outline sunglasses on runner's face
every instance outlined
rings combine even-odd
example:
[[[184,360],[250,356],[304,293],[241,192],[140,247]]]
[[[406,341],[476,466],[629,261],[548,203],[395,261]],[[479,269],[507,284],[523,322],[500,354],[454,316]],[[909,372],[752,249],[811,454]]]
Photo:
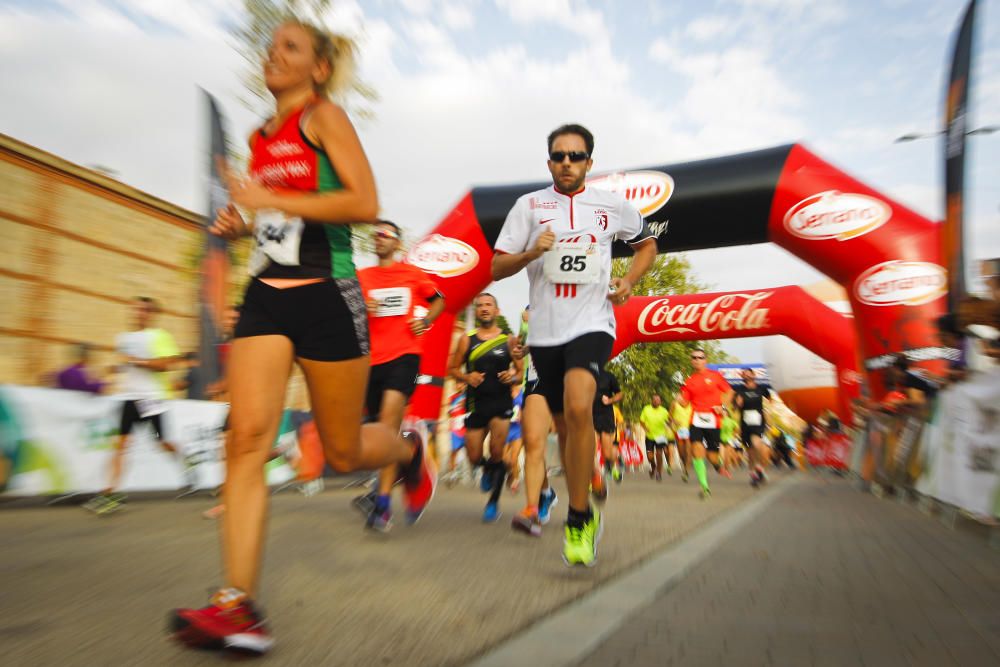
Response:
[[[373,238],[378,238],[399,240],[399,235],[392,231],[388,230],[381,229],[377,230],[373,233]]]
[[[551,162],[560,163],[567,157],[569,158],[570,162],[577,163],[588,159],[590,155],[586,152],[580,151],[563,152],[565,151],[555,151],[549,154]]]

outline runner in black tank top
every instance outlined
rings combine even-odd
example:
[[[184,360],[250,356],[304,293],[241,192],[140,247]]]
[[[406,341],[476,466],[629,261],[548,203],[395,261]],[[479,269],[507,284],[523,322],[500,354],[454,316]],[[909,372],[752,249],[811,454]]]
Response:
[[[507,472],[502,457],[513,412],[512,386],[520,383],[522,376],[522,361],[513,359],[510,348],[517,337],[503,332],[497,324],[498,308],[494,296],[485,293],[475,297],[474,306],[478,326],[471,334],[460,339],[449,365],[450,376],[467,384],[467,408],[465,448],[471,464],[484,466],[481,489],[491,494],[483,515],[484,522],[493,522],[499,518],[498,501]],[[483,463],[483,447],[487,433],[490,433],[490,460]]]
[[[469,334],[468,348],[465,358],[465,366],[470,371],[484,374],[483,382],[477,387],[467,386],[467,409],[474,414],[479,412],[479,405],[489,405],[497,403],[512,406],[510,383],[501,382],[499,375],[510,368],[513,362],[508,344],[509,338],[505,332],[486,340],[480,337],[477,331]]]
[[[742,372],[743,386],[736,389],[735,403],[740,409],[741,436],[750,458],[750,469],[751,485],[756,488],[767,480],[765,470],[770,454],[762,436],[766,428],[766,420],[764,414],[764,401],[771,398],[770,389],[757,384],[756,377],[752,369],[744,369]]]

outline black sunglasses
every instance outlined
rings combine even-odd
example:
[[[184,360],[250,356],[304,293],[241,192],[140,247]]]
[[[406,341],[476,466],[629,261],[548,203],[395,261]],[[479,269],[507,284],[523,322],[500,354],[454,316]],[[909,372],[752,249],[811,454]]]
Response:
[[[571,162],[576,163],[589,159],[589,155],[587,152],[579,151],[563,152],[565,151],[554,151],[549,154],[550,160],[556,163],[561,163],[567,156]]]

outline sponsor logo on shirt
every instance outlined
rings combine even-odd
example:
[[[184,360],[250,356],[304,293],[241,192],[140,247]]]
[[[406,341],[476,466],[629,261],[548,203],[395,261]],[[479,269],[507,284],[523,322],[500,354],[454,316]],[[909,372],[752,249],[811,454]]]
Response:
[[[472,270],[479,262],[479,256],[474,248],[461,240],[436,234],[432,234],[413,247],[407,255],[407,262],[416,266],[429,273],[443,277],[452,277],[464,274]]]
[[[658,171],[634,171],[632,172],[617,172],[594,177],[587,179],[586,184],[597,189],[607,190],[621,195],[638,209],[643,217],[647,217],[662,208],[670,198],[674,190],[674,181],[668,174]]]
[[[529,200],[529,206],[531,210],[540,209],[553,210],[558,208],[558,203],[555,201],[540,201],[535,197],[531,197]]]
[[[301,145],[285,140],[279,140],[267,146],[267,152],[273,157],[285,157],[299,155],[304,152]]]
[[[310,164],[304,160],[291,160],[289,161],[265,165],[254,171],[253,175],[257,180],[266,185],[283,185],[293,178],[308,177],[312,172]]]
[[[932,263],[917,261],[892,260],[871,267],[861,274],[855,282],[855,294],[862,303],[877,306],[886,306],[901,305],[914,306],[928,303],[944,295],[947,290],[947,272],[942,266]]]
[[[820,240],[833,239],[844,241],[864,235],[883,225],[891,219],[892,210],[888,204],[871,196],[835,191],[825,191],[811,196],[799,202],[786,213],[784,219],[784,226],[792,235],[809,240]]]

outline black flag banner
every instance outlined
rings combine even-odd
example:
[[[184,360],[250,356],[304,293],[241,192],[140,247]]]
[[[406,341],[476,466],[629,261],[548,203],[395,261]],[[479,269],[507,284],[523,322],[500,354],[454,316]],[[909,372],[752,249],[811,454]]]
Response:
[[[200,332],[199,349],[199,366],[189,391],[192,398],[207,398],[207,389],[221,378],[222,368],[218,347],[223,341],[223,320],[226,307],[227,280],[229,265],[226,241],[212,234],[208,230],[217,210],[226,206],[229,200],[227,188],[219,170],[219,162],[226,160],[227,154],[225,131],[217,103],[211,95],[205,92],[208,105],[210,134],[209,138],[207,196],[208,211],[205,221],[204,243],[200,266],[199,315]]]
[[[967,295],[965,276],[964,228],[964,180],[967,126],[967,105],[971,71],[973,31],[975,18],[976,0],[970,0],[955,41],[946,95],[944,125],[945,220],[941,230],[941,257],[948,271],[948,312],[957,312],[959,304]]]

